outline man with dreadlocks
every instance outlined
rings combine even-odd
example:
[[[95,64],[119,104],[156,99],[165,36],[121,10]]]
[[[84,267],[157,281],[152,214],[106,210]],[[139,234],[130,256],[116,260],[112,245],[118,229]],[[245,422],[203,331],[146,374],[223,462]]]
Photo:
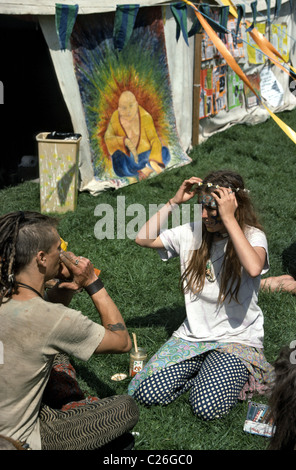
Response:
[[[89,450],[101,448],[114,444],[119,446],[138,420],[138,407],[129,395],[115,396],[77,403],[81,406],[55,409],[43,403],[55,359],[62,352],[85,361],[93,354],[129,352],[131,345],[131,340],[122,316],[117,307],[107,292],[101,280],[95,273],[92,263],[86,258],[61,250],[61,241],[53,218],[34,212],[13,212],[0,217],[0,338],[4,353],[4,360],[0,367],[0,434],[23,443],[33,449],[50,450]],[[68,307],[73,294],[82,288],[88,293],[100,316],[101,324],[92,321],[82,313]],[[61,279],[53,288],[45,292],[46,282],[53,279]],[[75,399],[81,398],[79,388]]]
[[[272,378],[272,367],[266,362],[263,352],[263,313],[257,303],[260,283],[260,275],[268,270],[268,250],[266,237],[258,221],[247,190],[240,175],[230,170],[211,172],[204,180],[195,177],[185,180],[171,200],[149,219],[139,232],[136,242],[141,246],[158,250],[161,258],[165,261],[178,256],[180,260],[181,273],[180,280],[185,299],[186,319],[141,371],[130,382],[129,393],[141,403],[148,405],[157,404],[168,404],[190,389],[189,398],[193,413],[204,420],[210,420],[222,417],[234,406],[238,399],[246,397],[246,392],[264,391]],[[200,220],[162,231],[169,214],[181,204],[190,200],[197,195],[202,211]]]

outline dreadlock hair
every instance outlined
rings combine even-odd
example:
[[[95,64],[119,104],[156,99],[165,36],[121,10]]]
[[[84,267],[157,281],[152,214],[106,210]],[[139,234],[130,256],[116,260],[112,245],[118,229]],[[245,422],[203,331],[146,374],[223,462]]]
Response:
[[[274,432],[270,440],[269,447],[270,450],[294,450],[296,447],[296,369],[295,350],[287,346],[282,348],[274,364],[275,377],[274,383],[269,400],[269,415],[267,419],[273,418]]]
[[[247,225],[262,229],[255,213],[253,205],[249,196],[249,192],[245,188],[244,182],[241,176],[233,171],[229,170],[221,170],[212,172],[203,180],[203,184],[196,191],[199,197],[204,192],[209,194],[215,190],[215,186],[229,188],[234,190],[238,206],[235,213],[235,217],[243,232]],[[196,294],[202,291],[205,281],[206,265],[209,258],[214,235],[213,233],[207,231],[203,224],[202,231],[202,241],[199,249],[193,251],[187,267],[181,277],[181,283],[183,292],[191,291]],[[234,298],[238,303],[238,294],[241,282],[241,264],[235,250],[231,240],[229,237],[227,244],[226,250],[222,266],[220,288],[218,303],[222,303],[229,295],[229,302]]]
[[[53,229],[57,227],[57,220],[51,217],[35,212],[23,211],[9,213],[0,217],[0,306],[4,297],[9,298],[16,290],[15,275],[29,263],[38,251],[42,250],[48,252],[56,239],[56,234]]]

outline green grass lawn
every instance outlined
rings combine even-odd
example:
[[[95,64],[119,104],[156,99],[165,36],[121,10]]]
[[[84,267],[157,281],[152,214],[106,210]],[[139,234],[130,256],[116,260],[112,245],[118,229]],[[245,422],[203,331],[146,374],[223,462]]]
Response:
[[[231,168],[241,173],[252,196],[268,237],[270,256],[270,276],[295,271],[296,250],[295,233],[296,224],[295,197],[296,167],[295,162],[295,145],[271,119],[265,123],[254,126],[237,125],[222,133],[216,134],[191,152],[192,163],[183,167],[168,171],[154,178],[114,191],[109,190],[95,197],[87,193],[79,193],[77,211],[60,216],[59,230],[62,237],[69,242],[69,249],[79,255],[89,257],[95,266],[101,269],[101,275],[107,289],[121,310],[130,333],[136,333],[139,346],[147,348],[149,358],[170,336],[183,319],[185,314],[182,296],[178,288],[179,276],[179,263],[177,259],[164,264],[155,252],[138,247],[132,238],[116,239],[117,196],[124,196],[126,208],[132,204],[142,204],[148,210],[149,205],[165,203],[175,192],[184,179],[194,176],[204,177],[210,170]],[[140,419],[134,430],[140,434],[136,438],[136,450],[258,450],[267,448],[269,439],[248,434],[242,430],[247,410],[247,402],[239,403],[224,419],[204,423],[193,416],[188,401],[187,393],[168,406],[147,408],[140,406]],[[259,303],[265,315],[265,354],[270,363],[276,358],[280,348],[296,338],[295,324],[296,308],[296,298],[289,294],[260,292]],[[86,364],[73,359],[82,388],[91,394],[101,397],[109,395],[126,393],[129,379],[119,382],[113,382],[110,377],[117,372],[128,373],[129,354],[93,356]],[[1,214],[16,210],[39,210],[39,185],[30,181],[18,186],[0,190]],[[100,219],[93,214],[98,204],[109,204],[114,210],[115,238],[99,240],[94,235],[95,224]],[[100,320],[87,293],[83,292],[74,297],[71,306],[80,310],[95,321]],[[278,116],[296,131],[296,110]],[[266,403],[266,397],[255,396],[254,400]],[[136,217],[126,215],[126,225]]]

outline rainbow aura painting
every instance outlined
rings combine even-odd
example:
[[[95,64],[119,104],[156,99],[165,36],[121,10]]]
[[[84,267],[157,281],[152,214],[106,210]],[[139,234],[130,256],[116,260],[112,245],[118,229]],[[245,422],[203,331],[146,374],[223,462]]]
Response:
[[[164,36],[164,32],[161,7],[139,8],[132,34],[127,44],[120,50],[116,48],[113,33],[115,13],[88,15],[78,15],[71,39],[73,58],[88,130],[95,178],[104,181],[113,181],[115,187],[126,185],[157,174],[167,169],[189,163],[191,159],[182,151],[178,138],[173,107]],[[137,111],[128,113],[128,107]]]

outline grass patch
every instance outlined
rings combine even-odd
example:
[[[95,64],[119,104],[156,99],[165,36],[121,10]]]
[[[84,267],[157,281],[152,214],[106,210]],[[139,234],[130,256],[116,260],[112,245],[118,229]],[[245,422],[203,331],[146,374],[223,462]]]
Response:
[[[90,258],[96,267],[102,269],[102,279],[124,316],[129,331],[137,334],[139,346],[147,348],[149,357],[166,341],[183,320],[185,314],[182,296],[178,289],[179,271],[178,259],[163,264],[155,252],[138,247],[131,239],[98,240],[94,235],[94,228],[98,218],[93,214],[97,204],[109,204],[114,210],[116,230],[117,196],[124,196],[126,207],[131,204],[142,204],[148,211],[148,205],[164,203],[171,198],[184,179],[194,175],[203,177],[212,169],[229,168],[239,171],[243,176],[257,208],[268,238],[271,264],[269,275],[277,275],[295,270],[295,234],[296,218],[294,197],[296,176],[295,155],[295,145],[279,128],[272,119],[256,126],[237,125],[212,137],[191,151],[192,163],[183,167],[167,171],[155,178],[115,191],[107,191],[95,197],[87,193],[79,193],[77,211],[60,216],[59,230],[62,237],[69,242],[69,250]],[[140,420],[134,430],[140,433],[136,440],[136,450],[258,450],[267,448],[268,439],[243,433],[243,426],[247,410],[247,403],[240,403],[224,418],[215,422],[205,423],[193,417],[186,394],[168,406],[147,408],[140,406]],[[263,292],[259,294],[259,303],[265,315],[265,353],[270,363],[277,357],[280,347],[295,338],[296,297],[282,293],[271,294]],[[101,396],[126,393],[129,379],[115,383],[110,379],[115,372],[128,372],[129,354],[93,357],[86,363],[73,359],[82,388],[91,394]],[[16,187],[6,188],[0,191],[1,214],[16,210],[40,210],[39,199],[39,184],[26,182]],[[71,306],[80,310],[95,321],[100,321],[88,295],[84,291],[73,299]],[[279,114],[280,118],[296,130],[296,110]],[[266,398],[256,397],[257,401],[266,402]],[[132,218],[126,217],[126,225]]]

